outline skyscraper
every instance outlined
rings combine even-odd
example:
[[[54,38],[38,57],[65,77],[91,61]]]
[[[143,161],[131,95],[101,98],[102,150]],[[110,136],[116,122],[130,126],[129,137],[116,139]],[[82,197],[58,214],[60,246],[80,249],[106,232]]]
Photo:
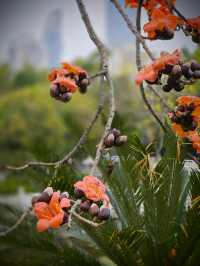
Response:
[[[48,65],[48,66],[53,67],[57,66],[59,64],[62,50],[62,37],[61,30],[63,14],[61,10],[60,9],[56,9],[51,12],[47,18],[46,25],[46,27],[44,35],[45,39],[45,46],[47,55]]]

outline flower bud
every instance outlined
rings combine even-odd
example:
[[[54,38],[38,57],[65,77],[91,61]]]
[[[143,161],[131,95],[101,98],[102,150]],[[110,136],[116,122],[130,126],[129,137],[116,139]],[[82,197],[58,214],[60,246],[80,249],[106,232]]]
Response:
[[[69,216],[65,211],[64,214],[62,225],[68,223],[68,220]]]
[[[67,102],[71,100],[72,96],[72,93],[69,93],[68,92],[64,93],[61,97],[61,98],[63,102]]]
[[[108,148],[113,146],[114,144],[115,138],[114,134],[111,133],[105,138],[104,143],[105,147]]]
[[[80,209],[85,212],[87,212],[89,209],[91,205],[90,201],[88,200],[86,200],[80,203]]]
[[[112,133],[115,137],[119,137],[121,134],[120,130],[119,130],[115,128],[114,127],[111,131]]]
[[[52,82],[50,89],[50,93],[51,97],[59,97],[60,91],[59,90],[59,86],[57,84],[53,84]]]
[[[108,208],[102,207],[104,208],[100,208],[100,213],[99,211],[98,218],[101,220],[108,220],[110,216],[110,209]]]
[[[50,197],[53,193],[53,188],[52,187],[48,187],[42,192],[45,192],[49,194]]]
[[[76,188],[75,187],[74,194],[76,198],[80,198],[84,196],[84,191],[80,189]]]
[[[46,192],[44,190],[38,200],[38,202],[44,202],[49,203],[51,199],[51,196],[53,195],[50,195]]]
[[[120,146],[126,143],[128,139],[126,135],[121,135],[123,136],[118,136],[120,137],[116,138],[115,143],[116,146]]]
[[[89,211],[89,213],[93,216],[98,216],[99,212],[99,210],[100,210],[98,205],[95,203],[94,203],[90,206]]]
[[[40,201],[38,201],[40,197],[40,195],[37,196],[33,196],[31,201],[32,205],[32,206],[36,203]]]
[[[67,192],[63,192],[62,194],[61,192],[60,199],[61,200],[64,198],[69,198],[69,193]]]
[[[192,71],[199,70],[200,70],[200,64],[194,60],[192,60],[191,63],[191,69]]]
[[[176,77],[179,78],[182,76],[182,71],[181,66],[177,65],[174,65],[172,70],[171,74]]]
[[[196,79],[200,79],[200,70],[195,70],[193,74],[193,77]]]
[[[88,78],[85,78],[81,80],[78,84],[80,93],[85,93],[87,90],[88,85],[89,87],[90,82]]]

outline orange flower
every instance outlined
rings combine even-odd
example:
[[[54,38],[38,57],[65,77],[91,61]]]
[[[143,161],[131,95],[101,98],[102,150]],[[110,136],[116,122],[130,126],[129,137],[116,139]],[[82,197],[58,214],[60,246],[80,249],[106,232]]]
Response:
[[[200,97],[194,96],[180,96],[179,98],[178,96],[177,103],[180,105],[187,105],[194,104],[195,107],[200,106]]]
[[[141,85],[141,83],[145,80],[151,82],[155,82],[159,76],[159,73],[164,69],[166,65],[172,65],[177,64],[179,63],[181,59],[181,55],[180,50],[176,50],[171,54],[167,53],[163,54],[161,52],[161,57],[157,59],[151,64],[147,66],[140,70],[136,76],[135,80],[137,85]]]
[[[82,181],[79,181],[74,184],[74,186],[75,188],[80,190],[83,191],[86,198],[95,202],[101,201],[105,201],[108,205],[109,201],[109,199],[107,195],[106,194],[106,188],[104,184],[96,177],[92,176],[85,176]]]
[[[60,192],[54,192],[51,199],[49,204],[48,204],[44,202],[39,202],[35,203],[33,209],[36,216],[38,218],[37,229],[38,232],[42,232],[45,231],[50,228],[57,228],[62,224],[64,216],[64,211],[61,209],[70,207],[70,200],[66,198],[61,199],[60,203],[59,201],[60,197]]]
[[[67,92],[71,92],[72,93],[76,92],[77,88],[77,86],[74,80],[68,77],[67,78],[65,77],[57,77],[53,82],[53,84],[58,84],[60,87],[61,92],[65,92],[67,88]]]
[[[156,8],[160,8],[161,7],[169,10],[169,8],[165,0],[150,0],[146,1],[146,2],[144,6],[147,10],[150,15]],[[177,0],[175,0],[167,1],[170,3],[168,4],[175,5],[176,1]]]
[[[126,7],[135,8],[138,6],[137,0],[125,0],[125,5]]]
[[[196,31],[200,32],[200,15],[199,17],[188,19],[187,20],[187,25],[191,26],[192,28],[198,30]]]
[[[172,123],[172,129],[176,134],[178,136],[182,138],[187,138],[189,134],[189,131],[184,131],[181,125],[176,123]]]
[[[170,11],[168,9],[158,8],[159,9],[154,9],[151,15],[151,19],[150,22],[144,25],[144,31],[148,34],[148,38],[152,40],[156,38],[158,30],[160,32],[167,29],[170,30],[175,30],[177,26],[178,25],[182,24],[182,20],[178,17],[174,15],[172,15]]]
[[[87,76],[87,72],[83,69],[81,67],[75,66],[66,62],[62,63],[62,65],[63,69],[67,71],[68,73],[77,75],[79,76],[81,74],[86,74]]]

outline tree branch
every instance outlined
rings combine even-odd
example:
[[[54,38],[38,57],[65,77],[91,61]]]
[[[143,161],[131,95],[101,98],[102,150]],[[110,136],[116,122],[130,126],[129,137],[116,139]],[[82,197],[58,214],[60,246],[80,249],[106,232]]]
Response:
[[[84,4],[82,0],[76,0],[81,16],[89,35],[91,39],[97,47],[101,56],[102,60],[102,65],[103,69],[107,70],[106,74],[105,75],[108,85],[110,89],[109,98],[109,114],[105,129],[97,149],[95,158],[93,166],[90,172],[90,175],[93,175],[101,157],[102,152],[104,148],[104,140],[110,129],[111,128],[115,113],[115,106],[114,91],[114,87],[109,73],[108,66],[108,53],[107,49],[103,43],[99,38],[94,29],[87,12]]]
[[[140,90],[143,100],[147,107],[149,111],[161,127],[165,133],[166,129],[164,125],[158,116],[154,111],[150,103],[149,103],[144,90],[144,86],[143,83],[140,87]],[[140,41],[137,37],[136,40],[136,63],[138,70],[139,71],[140,71],[142,67],[141,58]],[[137,11],[136,22],[137,32],[141,33],[141,9],[143,1],[144,0],[139,0]]]
[[[132,23],[128,16],[123,9],[119,3],[118,0],[110,0],[114,5],[115,7],[118,11],[124,20],[126,22],[127,26],[131,32],[135,35],[136,39],[142,44],[143,48],[147,54],[150,58],[151,60],[155,60],[154,56],[148,47],[144,39],[140,33],[137,29]]]
[[[30,213],[31,209],[29,209],[25,211],[16,222],[14,225],[5,231],[4,232],[0,232],[0,237],[6,236],[7,235],[16,229],[24,220],[29,213]]]

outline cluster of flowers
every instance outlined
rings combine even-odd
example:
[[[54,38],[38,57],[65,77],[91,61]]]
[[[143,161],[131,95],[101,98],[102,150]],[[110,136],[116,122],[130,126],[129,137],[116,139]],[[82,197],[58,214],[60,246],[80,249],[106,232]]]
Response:
[[[110,130],[110,131],[104,140],[104,144],[105,148],[110,148],[114,146],[120,146],[126,143],[128,139],[126,135],[121,135],[121,133],[118,129],[114,128]]]
[[[187,139],[191,143],[193,148],[196,152],[198,154],[200,154],[200,138],[199,134],[200,120],[200,97],[192,96],[182,96],[177,99],[178,104],[174,112],[169,112],[168,115],[172,123],[172,128],[177,135],[183,139]]]
[[[76,201],[69,197],[69,194],[66,192],[60,193],[60,191],[54,191],[52,187],[47,187],[41,194],[32,198],[32,202],[33,210],[35,215],[38,219],[37,226],[37,231],[40,232],[46,231],[50,228],[58,228],[62,225],[68,223],[71,208]],[[90,217],[96,217],[100,221],[109,219],[110,215],[110,202],[109,198],[106,194],[106,188],[104,184],[96,177],[92,176],[85,176],[82,181],[79,181],[74,184],[75,192],[75,197],[81,198],[81,202],[77,209],[78,212],[85,211],[83,212],[89,211]]]
[[[156,59],[153,63],[145,67],[137,74],[136,79],[136,84],[141,85],[142,81],[146,81],[151,84],[161,84],[161,79],[163,74],[168,76],[166,80],[165,85],[162,87],[164,92],[168,92],[173,89],[177,91],[183,90],[186,84],[190,84],[196,80],[196,79],[200,79],[200,64],[193,60],[187,63],[183,63],[180,52],[179,50],[175,50],[172,54],[166,53],[161,53],[160,58]]]
[[[198,43],[200,43],[200,16],[198,16],[198,17],[190,19],[187,20],[187,24],[184,25],[184,32],[187,34],[185,35],[190,35],[192,38],[193,42]]]
[[[87,88],[90,83],[87,72],[81,68],[67,63],[63,63],[61,68],[56,68],[52,69],[48,76],[48,78],[51,83],[50,91],[50,95],[57,100],[64,102],[68,102],[72,98],[72,94],[76,92],[77,88],[79,88],[80,93],[85,93],[87,90]]]
[[[106,193],[106,188],[104,184],[97,178],[92,176],[85,176],[82,181],[79,181],[74,185],[75,189],[74,193],[77,198],[82,199],[82,201],[80,205],[80,210],[88,213],[93,217],[100,220],[100,221],[109,219],[110,216],[109,199]]]
[[[153,40],[159,39],[164,40],[168,40],[174,38],[174,32],[181,27],[183,28],[186,35],[192,36],[192,41],[199,43],[200,41],[200,17],[194,18],[189,19],[185,20],[173,14],[173,7],[176,3],[176,0],[143,0],[143,6],[146,10],[148,14],[149,18],[149,22],[145,24],[143,30],[147,33],[148,39]],[[125,0],[125,4],[127,7],[134,8],[138,7],[138,0]]]

